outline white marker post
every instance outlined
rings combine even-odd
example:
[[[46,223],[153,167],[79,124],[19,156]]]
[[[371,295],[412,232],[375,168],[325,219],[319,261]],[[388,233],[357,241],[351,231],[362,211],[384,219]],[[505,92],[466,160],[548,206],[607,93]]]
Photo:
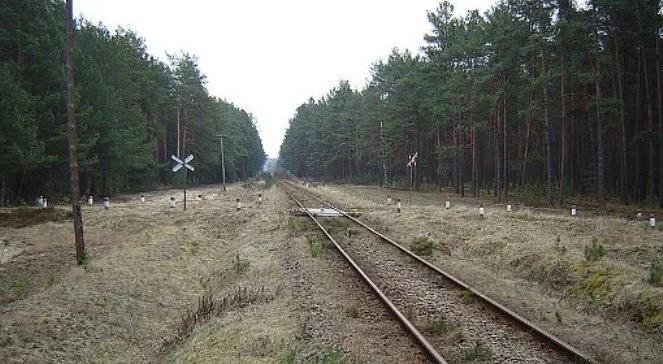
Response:
[[[507,212],[512,212],[512,206],[511,204],[507,204],[506,209]]]
[[[93,196],[90,195],[88,198],[88,202],[87,200],[89,206],[91,206],[95,203],[94,202]]]
[[[485,217],[485,209],[483,204],[484,203],[480,204],[479,211],[479,216],[481,220],[482,218],[482,221]]]
[[[237,203],[236,207],[237,211],[241,210],[242,206],[239,198],[236,199],[236,205]]]
[[[171,208],[175,208],[176,206],[176,204],[175,197],[170,197],[169,202],[169,207]]]
[[[177,163],[171,170],[175,173],[184,167],[185,175],[185,181],[183,190],[184,192],[184,210],[186,210],[187,200],[186,196],[187,194],[186,190],[188,181],[188,170],[194,171],[194,167],[189,164],[194,158],[194,156],[190,155],[183,160],[183,161],[171,154],[171,159]]]
[[[260,192],[258,195],[258,201],[257,199],[258,205],[260,205],[262,204],[262,195]]]
[[[650,226],[653,230],[656,226],[656,215],[655,213],[651,213],[650,216]]]
[[[571,212],[571,216],[573,216],[573,217],[577,216],[577,212],[576,205],[572,205]]]
[[[638,212],[636,215],[636,219],[639,220],[643,219],[642,218],[642,212]]]
[[[401,213],[402,211],[401,199],[399,197],[397,200],[397,213]]]
[[[48,202],[46,198],[43,198],[42,203],[42,208],[44,209],[48,208]]]
[[[387,198],[387,205],[391,205],[392,204],[392,200],[391,196],[388,195]]]
[[[105,210],[108,210],[110,208],[110,204],[109,197],[104,197],[104,200],[103,205]]]
[[[37,200],[37,203],[39,207],[43,208],[44,206],[44,197],[40,195]]]
[[[451,207],[451,203],[450,201],[446,201],[445,204],[445,209],[450,209]]]
[[[140,197],[141,203],[145,203],[146,201],[144,194],[140,194],[142,195]]]

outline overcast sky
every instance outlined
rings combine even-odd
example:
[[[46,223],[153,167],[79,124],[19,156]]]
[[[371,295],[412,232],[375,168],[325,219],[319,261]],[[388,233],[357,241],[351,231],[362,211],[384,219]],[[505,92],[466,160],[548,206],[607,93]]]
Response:
[[[96,23],[101,22],[112,30],[120,26],[136,31],[145,40],[149,53],[166,61],[166,53],[187,52],[198,56],[200,69],[207,77],[209,94],[228,100],[251,113],[256,120],[266,153],[271,157],[276,157],[286,128],[297,107],[310,97],[319,98],[342,80],[348,80],[356,88],[362,88],[368,79],[371,64],[387,56],[394,47],[416,51],[424,45],[423,36],[431,30],[426,17],[427,10],[434,10],[440,2],[432,0],[238,0],[231,1],[181,0],[76,0],[74,13]],[[473,0],[469,1],[452,1],[456,7],[456,15],[463,15],[470,9],[487,10],[495,0]]]

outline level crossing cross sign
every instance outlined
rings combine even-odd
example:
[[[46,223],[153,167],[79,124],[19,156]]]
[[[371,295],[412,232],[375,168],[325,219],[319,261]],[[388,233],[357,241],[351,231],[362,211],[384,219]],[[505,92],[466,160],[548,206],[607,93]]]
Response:
[[[183,161],[173,155],[170,157],[176,162],[175,166],[173,166],[172,171],[175,172],[179,171],[182,167],[186,167],[188,169],[192,171],[194,171],[194,167],[189,164],[194,158],[194,156],[190,155],[183,160],[185,161]]]
[[[409,155],[407,166],[408,167],[416,167],[416,160],[418,156],[418,152],[417,152],[413,155]]]
[[[184,194],[184,210],[186,210],[187,204],[187,194],[188,174],[187,170],[194,171],[194,167],[189,164],[194,158],[194,156],[190,155],[183,160],[178,158],[173,155],[171,155],[172,160],[176,163],[171,170],[175,173],[182,169],[184,167],[185,174],[185,178],[183,190]]]

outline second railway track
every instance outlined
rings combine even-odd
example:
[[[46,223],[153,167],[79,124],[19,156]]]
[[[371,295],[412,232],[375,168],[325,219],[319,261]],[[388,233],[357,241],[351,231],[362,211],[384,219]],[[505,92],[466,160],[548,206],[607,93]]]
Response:
[[[550,363],[593,362],[590,357],[549,333],[539,328],[520,316],[422,259],[413,255],[395,242],[364,223],[346,214],[338,218],[316,218],[309,216],[336,246],[369,285],[374,285],[373,289],[403,326],[434,362],[460,362],[487,359],[496,362],[529,362]],[[342,211],[308,190],[291,183],[279,184],[300,207],[329,207]]]

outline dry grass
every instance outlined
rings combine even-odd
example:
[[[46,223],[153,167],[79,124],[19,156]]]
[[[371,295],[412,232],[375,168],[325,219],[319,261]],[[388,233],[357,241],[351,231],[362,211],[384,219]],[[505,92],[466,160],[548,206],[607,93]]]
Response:
[[[163,191],[147,195],[148,203],[141,204],[137,195],[112,200],[111,210],[105,211],[99,206],[83,207],[89,262],[80,268],[74,264],[70,222],[55,219],[19,228],[11,227],[0,231],[2,240],[26,242],[26,250],[0,266],[0,362],[72,362],[92,360],[102,362],[147,362],[162,361],[163,338],[181,336],[178,327],[187,311],[196,306],[199,296],[231,297],[240,287],[278,287],[279,274],[275,247],[282,241],[275,232],[283,217],[275,213],[282,207],[274,200],[274,190],[262,191],[265,200],[260,208],[248,202],[240,213],[235,212],[234,200],[253,201],[257,191],[231,186],[226,196],[221,196],[219,186],[201,189],[207,200],[189,200],[187,213],[181,212],[181,200],[176,211],[167,207],[171,195],[181,199],[181,191]],[[224,312],[236,311],[241,312],[254,306],[272,306],[278,301],[278,309],[271,309],[278,319],[273,323],[280,328],[289,327],[287,293],[279,289],[279,297],[268,303],[260,301],[249,307],[214,300],[214,307],[224,307]],[[215,323],[220,317],[211,314],[206,320],[194,319],[198,324],[186,335],[187,339],[169,346],[171,358],[186,357],[189,340],[196,340],[199,330]],[[232,265],[235,255],[251,264],[238,275]],[[285,329],[268,340],[277,341],[289,337]],[[209,350],[209,357],[213,361],[224,354]],[[214,330],[215,335],[224,336],[226,331]],[[190,197],[197,196],[198,191],[191,191]]]

